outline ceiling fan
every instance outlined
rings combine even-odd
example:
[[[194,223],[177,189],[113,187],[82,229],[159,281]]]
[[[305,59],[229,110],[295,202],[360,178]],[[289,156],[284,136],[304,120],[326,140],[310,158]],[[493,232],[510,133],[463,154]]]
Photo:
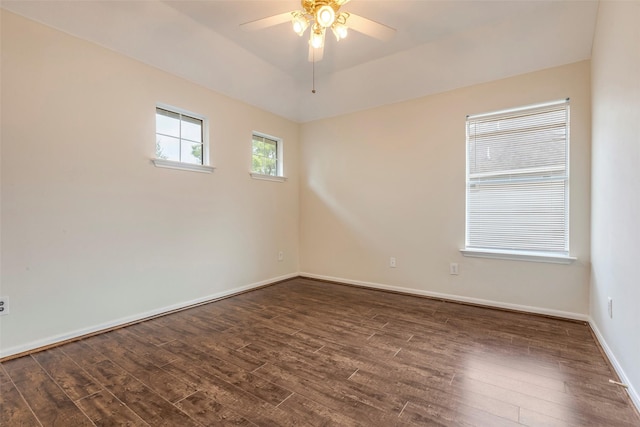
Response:
[[[330,28],[338,41],[346,37],[349,29],[382,40],[388,40],[395,34],[396,30],[390,27],[352,13],[341,11],[341,7],[351,0],[301,0],[302,10],[287,12],[248,22],[240,25],[244,30],[251,31],[258,30],[288,22],[292,23],[294,32],[302,36],[307,28],[311,26],[309,40],[309,62],[315,62],[321,60],[323,56],[326,30]]]

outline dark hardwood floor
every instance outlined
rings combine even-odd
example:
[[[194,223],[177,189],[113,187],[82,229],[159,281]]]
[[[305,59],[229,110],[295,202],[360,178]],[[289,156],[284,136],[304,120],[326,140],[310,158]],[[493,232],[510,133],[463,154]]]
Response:
[[[608,382],[616,377],[585,324],[300,279],[296,279],[99,335],[0,364],[1,426],[8,426],[330,426],[476,425],[481,426],[640,426],[640,418],[623,389]]]

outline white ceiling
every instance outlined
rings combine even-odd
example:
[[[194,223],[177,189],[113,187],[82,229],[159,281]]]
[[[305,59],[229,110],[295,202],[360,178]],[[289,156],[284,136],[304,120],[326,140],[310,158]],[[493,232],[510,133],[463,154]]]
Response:
[[[297,0],[259,1],[232,0],[168,1],[111,0],[101,1],[25,1],[1,0],[3,8],[104,46],[227,95],[293,120],[303,122],[347,113],[590,58],[598,4],[596,0],[572,1],[512,0],[508,1],[462,0],[445,1],[353,0],[341,9],[398,29],[393,39],[383,42],[352,31],[346,39],[339,42],[328,36],[323,60],[315,64],[315,94],[311,93],[313,69],[307,58],[307,35],[298,38],[288,23],[254,32],[240,30],[241,23],[301,8]]]

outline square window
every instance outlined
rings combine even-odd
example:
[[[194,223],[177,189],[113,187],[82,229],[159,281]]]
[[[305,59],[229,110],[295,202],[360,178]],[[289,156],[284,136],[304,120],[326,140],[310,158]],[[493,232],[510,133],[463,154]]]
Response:
[[[156,107],[156,157],[157,159],[189,164],[202,165],[206,165],[205,156],[206,147],[205,144],[205,121],[204,119],[165,108]]]
[[[252,173],[266,176],[279,177],[283,177],[282,162],[282,140],[278,138],[254,132],[252,138]]]

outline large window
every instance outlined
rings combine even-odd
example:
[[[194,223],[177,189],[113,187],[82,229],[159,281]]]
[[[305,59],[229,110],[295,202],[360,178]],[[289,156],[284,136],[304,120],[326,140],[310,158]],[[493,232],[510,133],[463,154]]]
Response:
[[[466,246],[464,253],[468,255],[491,256],[556,260],[569,259],[569,99],[561,101],[504,111],[468,116],[467,123]]]
[[[282,140],[278,138],[255,132],[252,134],[252,176],[257,177],[283,177],[282,158]]]

